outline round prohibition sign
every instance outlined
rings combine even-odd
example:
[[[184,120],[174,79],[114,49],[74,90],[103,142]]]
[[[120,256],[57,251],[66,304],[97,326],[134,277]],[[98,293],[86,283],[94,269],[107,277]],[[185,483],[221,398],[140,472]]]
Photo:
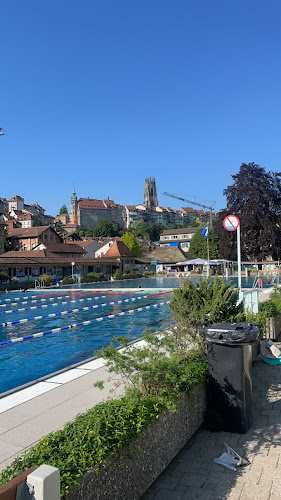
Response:
[[[233,215],[229,215],[224,219],[223,224],[224,228],[229,231],[236,231],[240,224],[240,222],[237,216]]]

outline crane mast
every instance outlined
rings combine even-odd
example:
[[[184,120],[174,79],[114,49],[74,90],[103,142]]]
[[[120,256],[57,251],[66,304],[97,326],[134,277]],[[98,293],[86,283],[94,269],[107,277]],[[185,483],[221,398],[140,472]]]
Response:
[[[210,225],[212,228],[212,214],[214,202],[212,206],[210,207],[200,203],[189,200],[167,192],[164,192],[163,195],[165,195],[191,204],[207,209],[210,211]]]

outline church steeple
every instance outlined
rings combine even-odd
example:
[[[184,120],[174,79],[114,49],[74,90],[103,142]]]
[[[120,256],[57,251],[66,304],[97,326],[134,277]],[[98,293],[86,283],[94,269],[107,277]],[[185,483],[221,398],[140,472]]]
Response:
[[[73,189],[73,193],[71,197],[71,221],[77,223],[77,210],[78,206],[77,201],[77,197],[74,186]]]

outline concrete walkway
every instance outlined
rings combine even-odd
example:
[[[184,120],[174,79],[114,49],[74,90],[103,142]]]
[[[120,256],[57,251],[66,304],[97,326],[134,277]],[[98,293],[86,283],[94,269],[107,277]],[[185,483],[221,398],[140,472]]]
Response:
[[[253,365],[253,410],[254,416],[252,428],[247,434],[241,435],[223,432],[212,433],[200,428],[196,433],[165,470],[152,485],[141,500],[192,500],[196,499],[205,500],[281,500],[281,366],[270,366],[261,361],[256,361]],[[225,442],[241,455],[248,458],[252,464],[237,472],[233,472],[213,462],[213,459],[218,457],[225,451]]]
[[[116,389],[114,383],[118,380],[118,376],[109,376],[100,358],[85,363],[26,388],[0,399],[0,470],[2,470],[13,461],[16,456],[20,455],[44,436],[61,428],[68,422],[74,419],[77,414],[84,412],[112,395],[111,390],[117,395],[121,392],[121,388]],[[105,380],[104,390],[93,387],[94,381]]]

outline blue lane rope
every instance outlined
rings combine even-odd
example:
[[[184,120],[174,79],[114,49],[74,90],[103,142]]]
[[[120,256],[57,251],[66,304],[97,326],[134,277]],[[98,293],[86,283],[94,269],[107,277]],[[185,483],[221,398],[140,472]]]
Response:
[[[6,299],[10,301],[13,300],[18,302],[11,302],[3,304],[0,303],[0,307],[2,307],[2,308],[11,306],[15,305],[19,305],[19,303],[24,304],[42,302],[52,301],[65,299],[68,298],[73,298],[76,294],[74,293],[70,295],[64,295],[56,297],[51,297],[39,299],[34,299],[32,298],[36,296],[29,296],[21,298],[8,299]],[[102,290],[101,288],[101,291],[95,292],[93,293],[111,292],[112,290],[111,289],[107,290]],[[100,295],[95,297],[100,298]],[[83,293],[85,295],[88,293]],[[92,293],[90,292],[89,292],[90,295]]]
[[[151,294],[147,294],[149,295],[140,296],[132,298],[125,299],[117,301],[113,301],[106,303],[98,304],[81,308],[74,309],[63,311],[32,317],[0,323],[0,327],[12,326],[29,322],[37,320],[55,317],[62,316],[79,312],[84,312],[89,310],[112,305],[125,303],[143,299],[151,296]]]
[[[148,306],[144,306],[136,309],[132,309],[118,313],[113,314],[102,317],[96,318],[82,322],[76,323],[70,325],[52,329],[34,334],[29,335],[22,337],[14,338],[1,342],[0,343],[0,347],[10,344],[38,338],[54,333],[72,329],[77,327],[84,326],[97,322],[103,321],[107,319],[112,319],[117,317],[142,311],[163,306],[169,304],[170,300],[165,302],[162,302],[154,304]],[[127,300],[132,300],[131,298]]]
[[[79,303],[77,302],[96,300],[106,298],[110,296],[110,294],[106,295],[102,295],[91,297],[87,297],[82,299],[72,300],[62,302],[47,304],[40,305],[36,306],[32,306],[23,308],[12,309],[3,311],[0,311],[0,315],[3,314],[7,314],[14,313],[31,310],[45,308],[50,307],[54,307],[62,305],[66,305],[72,303]],[[118,294],[113,294],[116,295],[123,295],[126,293],[120,293]],[[23,301],[21,305],[28,303]],[[37,302],[37,300],[35,300],[31,302]],[[13,304],[8,304],[11,305]],[[17,305],[19,304],[14,304]]]

